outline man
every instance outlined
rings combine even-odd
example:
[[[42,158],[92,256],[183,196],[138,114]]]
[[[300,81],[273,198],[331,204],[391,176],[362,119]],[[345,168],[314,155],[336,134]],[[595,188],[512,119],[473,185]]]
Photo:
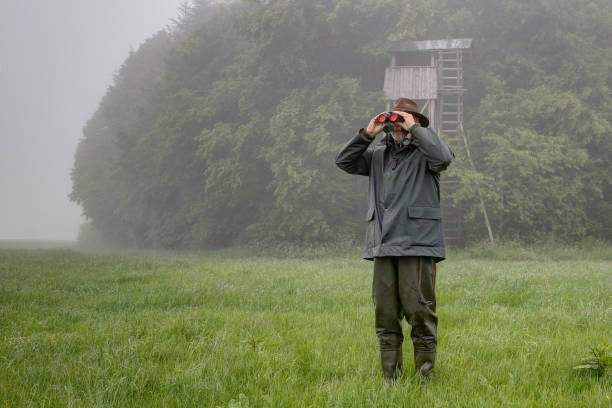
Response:
[[[402,117],[391,125],[380,122],[378,115],[372,119],[366,129],[362,129],[337,153],[336,165],[348,173],[369,176],[368,207],[364,258],[374,261],[372,293],[375,311],[375,327],[379,341],[383,375],[390,385],[399,377],[402,367],[402,349],[403,335],[400,320],[405,316],[411,327],[411,337],[413,342],[415,367],[421,379],[426,380],[432,377],[437,343],[437,323],[435,291],[435,264],[445,258],[445,251],[440,208],[439,175],[454,160],[454,155],[429,126],[429,119],[419,112],[417,104],[408,98],[399,98],[392,112]],[[388,133],[381,142],[369,148],[370,144],[386,125]]]

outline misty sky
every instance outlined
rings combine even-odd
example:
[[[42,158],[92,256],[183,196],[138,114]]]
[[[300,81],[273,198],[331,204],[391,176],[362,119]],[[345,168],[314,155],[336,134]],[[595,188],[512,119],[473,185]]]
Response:
[[[113,75],[127,56],[130,48],[136,49],[142,41],[167,25],[182,0],[0,0],[0,239],[40,239],[75,240],[81,221],[81,209],[66,198],[72,188],[69,173],[73,165],[74,153],[84,125],[93,113],[111,81]]]

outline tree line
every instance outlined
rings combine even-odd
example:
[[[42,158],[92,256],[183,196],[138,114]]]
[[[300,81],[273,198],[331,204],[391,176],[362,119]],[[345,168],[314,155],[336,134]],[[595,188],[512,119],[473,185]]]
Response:
[[[611,115],[612,5],[606,0],[510,0],[502,2],[479,0],[249,0],[222,2],[198,0],[182,5],[173,23],[144,42],[121,66],[91,119],[87,123],[75,155],[71,199],[81,205],[89,223],[82,228],[82,238],[96,234],[116,245],[159,248],[194,248],[230,246],[239,243],[285,242],[314,244],[362,239],[366,183],[364,178],[348,176],[334,167],[334,156],[340,146],[375,114],[384,109],[383,80],[392,41],[449,38],[474,38],[472,55],[465,64],[465,127],[476,168],[470,168],[460,153],[447,174],[460,179],[460,186],[449,199],[463,210],[465,231],[471,241],[486,237],[475,187],[480,185],[496,236],[531,240],[551,234],[571,241],[589,236],[612,239],[612,124]]]

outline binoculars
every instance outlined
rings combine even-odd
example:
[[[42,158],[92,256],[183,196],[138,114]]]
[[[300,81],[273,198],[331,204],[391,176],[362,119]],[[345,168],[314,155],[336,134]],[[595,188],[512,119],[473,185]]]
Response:
[[[400,115],[393,112],[385,112],[383,113],[382,113],[378,116],[377,121],[382,124],[383,123],[391,122],[392,123],[396,123],[404,122],[404,118]]]

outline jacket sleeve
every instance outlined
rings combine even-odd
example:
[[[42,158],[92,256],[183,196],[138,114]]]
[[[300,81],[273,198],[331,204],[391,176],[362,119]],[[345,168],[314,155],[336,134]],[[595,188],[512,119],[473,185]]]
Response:
[[[424,128],[417,125],[411,131],[413,138],[413,142],[426,158],[429,170],[433,172],[438,173],[445,170],[453,160],[455,157],[454,153],[446,146],[438,136],[435,131],[429,128]]]
[[[370,173],[370,167],[372,156],[372,150],[368,148],[372,140],[362,128],[354,137],[341,148],[336,157],[336,166],[350,174],[356,174],[368,176]]]

